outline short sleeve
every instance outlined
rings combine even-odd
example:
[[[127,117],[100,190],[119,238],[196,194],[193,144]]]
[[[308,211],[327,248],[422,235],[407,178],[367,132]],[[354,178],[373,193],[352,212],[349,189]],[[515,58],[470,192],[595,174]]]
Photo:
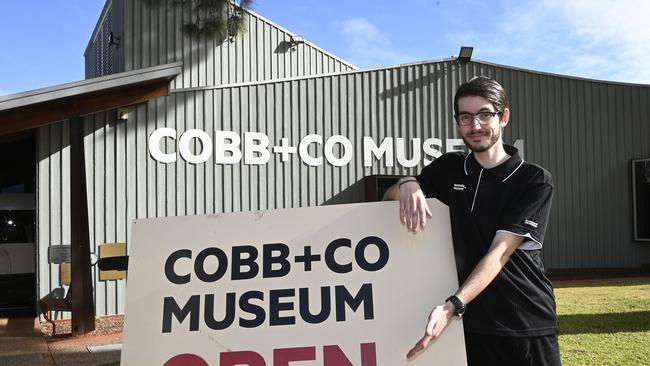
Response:
[[[452,154],[444,154],[425,167],[416,178],[423,192],[427,198],[436,198],[448,205],[449,203],[449,189],[448,178],[453,171],[455,162],[457,157]]]
[[[532,184],[522,193],[518,199],[514,200],[512,206],[507,209],[499,223],[497,231],[503,231],[526,237],[530,240],[524,240],[520,248],[525,249],[541,249],[543,243],[548,220],[549,218],[553,194],[553,185],[549,182]]]

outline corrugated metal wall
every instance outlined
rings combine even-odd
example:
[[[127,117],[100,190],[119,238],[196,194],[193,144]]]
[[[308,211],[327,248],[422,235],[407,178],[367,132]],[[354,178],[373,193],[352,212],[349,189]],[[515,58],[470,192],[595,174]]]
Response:
[[[92,243],[127,241],[130,236],[130,221],[136,218],[270,209],[319,205],[365,176],[373,174],[413,174],[421,168],[386,167],[382,161],[364,168],[360,148],[363,136],[371,136],[378,143],[385,137],[420,138],[437,137],[444,141],[458,136],[452,117],[453,94],[457,85],[475,75],[489,75],[501,81],[511,95],[512,119],[503,137],[507,143],[522,138],[525,142],[525,159],[545,166],[555,177],[556,195],[544,253],[547,268],[637,267],[650,261],[650,246],[632,241],[630,159],[650,156],[649,87],[588,81],[511,69],[475,62],[459,66],[452,60],[319,77],[195,90],[176,90],[169,96],[131,109],[128,122],[115,122],[109,112],[87,118],[86,154]],[[353,160],[346,166],[336,167],[326,163],[317,167],[307,166],[295,156],[285,163],[275,156],[265,165],[215,165],[212,157],[204,164],[189,164],[180,158],[173,164],[158,163],[149,156],[147,137],[159,127],[173,127],[179,135],[192,128],[208,131],[260,132],[269,136],[272,146],[285,136],[294,147],[306,134],[318,134],[326,138],[340,134],[350,139],[356,148]],[[41,128],[39,135],[39,242],[55,245],[69,241],[67,175],[60,172],[67,166],[67,124]],[[98,314],[122,312],[123,280],[96,283]],[[41,254],[42,291],[56,282],[56,275]],[[167,139],[166,151],[173,152],[177,149],[172,139]],[[407,144],[407,157],[411,156],[411,145]]]
[[[99,113],[85,118],[85,146],[89,215],[91,252],[98,254],[100,243],[128,242],[125,232],[126,218],[123,209],[125,203],[125,194],[121,179],[127,174],[123,165],[127,158],[125,150],[116,137],[124,131],[118,132],[125,124],[116,125],[114,113]],[[66,121],[40,128],[38,132],[38,204],[39,281],[40,296],[45,295],[53,289],[60,286],[59,265],[49,265],[48,260],[48,246],[71,244],[70,223],[70,196],[75,193],[70,191],[69,154],[70,122]],[[99,281],[98,269],[94,266],[92,270],[94,281],[97,315],[123,313],[124,305],[125,281]]]
[[[70,244],[70,176],[69,172],[70,132],[69,122],[66,121],[39,128],[37,132],[37,226],[38,259],[39,293],[41,297],[48,293],[53,289],[59,286],[59,265],[50,265],[48,259],[48,247],[57,245]]]
[[[377,144],[385,137],[410,139],[434,137],[442,139],[441,150],[446,151],[444,140],[458,138],[453,116],[453,95],[458,85],[475,75],[488,75],[502,82],[511,95],[512,107],[511,122],[504,135],[504,141],[525,140],[524,159],[543,165],[555,176],[556,195],[543,257],[547,268],[634,267],[650,262],[650,246],[632,241],[630,160],[650,156],[650,87],[592,81],[539,73],[476,62],[458,66],[455,61],[430,62],[380,69],[236,85],[182,89],[183,85],[194,88],[201,74],[188,56],[182,59],[190,64],[171,95],[131,109],[127,122],[116,122],[112,113],[95,114],[86,119],[86,155],[92,243],[129,240],[132,218],[184,215],[318,205],[365,176],[373,174],[413,174],[421,168],[388,167],[376,161],[372,167],[364,167],[360,148],[363,136],[371,136]],[[159,127],[172,127],[180,134],[192,128],[208,131],[260,132],[266,134],[274,146],[285,136],[294,147],[307,134],[345,135],[356,147],[351,163],[339,168],[326,163],[314,168],[303,163],[294,155],[289,162],[281,162],[275,154],[266,165],[215,165],[213,157],[203,164],[189,164],[179,158],[175,164],[161,164],[152,159],[147,149],[147,137]],[[65,123],[39,129],[39,226],[41,294],[56,286],[58,274],[47,263],[45,247],[69,242],[68,127]],[[123,312],[124,281],[95,282],[98,315]],[[177,151],[173,139],[167,139],[166,151]],[[158,58],[156,62],[177,60]]]
[[[199,41],[183,34],[182,25],[188,18],[189,10],[170,7],[151,10],[139,0],[107,0],[85,53],[87,78],[179,61],[183,61],[184,70],[172,83],[172,88],[209,87],[216,85],[338,72],[355,69],[350,64],[308,42],[293,47],[289,44],[291,33],[254,13],[246,14],[247,31],[230,40],[219,41]],[[210,176],[197,176],[192,167],[160,167],[153,163],[146,149],[147,138],[156,126],[160,128],[171,115],[177,123],[193,123],[195,109],[198,114],[203,107],[199,104],[186,105],[189,101],[177,102],[174,95],[169,105],[164,99],[135,108],[130,115],[139,119],[136,123],[116,122],[114,113],[100,113],[86,117],[86,153],[88,184],[92,251],[98,253],[97,245],[104,242],[128,242],[130,223],[133,218],[240,210],[242,203],[230,204],[230,209],[223,209],[224,203],[215,204],[215,198],[222,194],[231,197],[231,193],[219,193],[213,190],[215,183],[206,183]],[[58,265],[48,265],[47,246],[70,243],[69,214],[69,128],[66,122],[39,129],[39,271],[41,296],[59,286]],[[100,282],[95,280],[97,314],[123,313],[124,280]],[[108,46],[107,37],[111,31],[119,38],[119,46]],[[196,203],[204,194],[214,199]],[[152,122],[141,121],[144,115]],[[207,180],[204,187],[201,183],[201,178]],[[94,267],[94,277],[99,278]]]
[[[377,143],[385,137],[422,138],[437,137],[444,140],[459,137],[452,116],[453,95],[458,85],[476,75],[487,75],[499,79],[510,93],[512,104],[511,122],[504,135],[505,142],[525,141],[525,159],[546,167],[555,178],[556,195],[544,256],[546,267],[553,268],[635,267],[650,263],[650,245],[632,241],[632,224],[630,160],[650,156],[650,87],[591,81],[506,68],[475,62],[459,66],[450,61],[350,73],[334,76],[308,78],[280,83],[257,84],[198,91],[176,91],[168,102],[176,105],[176,116],[167,116],[167,125],[176,129],[179,135],[187,129],[246,131],[263,132],[269,136],[272,144],[278,144],[281,137],[287,137],[296,146],[301,137],[314,133],[327,137],[340,134],[349,138],[355,146],[362,146],[362,136],[372,136]],[[363,166],[361,150],[357,150],[353,162],[342,168],[327,165],[309,167],[295,158],[289,163],[281,163],[275,158],[265,166],[216,166],[210,162],[197,166],[177,162],[173,178],[174,190],[187,192],[183,197],[185,204],[172,210],[169,214],[197,214],[212,210],[227,212],[231,211],[318,205],[363,177],[372,174],[413,174],[420,169],[388,168],[378,162],[368,168]],[[193,209],[206,202],[205,208]]]
[[[138,0],[126,1],[126,71],[173,62],[182,61],[184,66],[183,71],[173,82],[173,88],[185,88],[217,85],[337,72],[354,69],[353,66],[308,42],[297,45],[294,50],[289,46],[291,33],[250,11],[245,14],[246,31],[229,40],[215,40],[195,39],[184,34],[181,26],[189,20],[189,8],[178,8],[170,6],[151,9]]]
[[[551,172],[555,180],[556,194],[544,255],[546,266],[554,268],[633,267],[650,263],[650,247],[645,243],[632,241],[632,224],[631,159],[650,156],[650,87],[591,81],[494,67],[483,67],[473,62],[470,72],[478,74],[483,69],[491,70],[511,93],[513,112],[509,135],[525,139],[527,160],[541,164]]]
[[[107,0],[84,54],[85,62],[85,77],[86,79],[108,75],[125,71],[125,48],[123,44],[124,38],[124,0]],[[113,33],[113,40],[114,44],[109,44],[109,35]]]

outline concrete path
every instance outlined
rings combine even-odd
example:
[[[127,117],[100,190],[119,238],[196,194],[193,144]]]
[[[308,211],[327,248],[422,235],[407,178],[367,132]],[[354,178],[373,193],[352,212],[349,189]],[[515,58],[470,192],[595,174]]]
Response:
[[[97,336],[72,337],[64,335],[58,335],[54,337],[45,337],[41,330],[39,321],[32,318],[13,318],[11,319],[0,319],[0,366],[49,366],[53,365],[60,366],[85,365],[94,366],[114,366],[119,365],[121,350],[121,334]]]
[[[40,323],[33,318],[12,318],[10,319],[0,319],[0,366],[10,365],[15,366],[31,365],[38,366],[55,365],[50,353],[47,343],[40,329]]]

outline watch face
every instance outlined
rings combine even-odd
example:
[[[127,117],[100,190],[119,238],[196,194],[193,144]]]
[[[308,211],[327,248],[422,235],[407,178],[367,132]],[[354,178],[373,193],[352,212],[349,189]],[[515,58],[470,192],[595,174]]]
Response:
[[[460,317],[462,317],[464,315],[466,308],[464,305],[460,307],[456,307],[456,315]]]

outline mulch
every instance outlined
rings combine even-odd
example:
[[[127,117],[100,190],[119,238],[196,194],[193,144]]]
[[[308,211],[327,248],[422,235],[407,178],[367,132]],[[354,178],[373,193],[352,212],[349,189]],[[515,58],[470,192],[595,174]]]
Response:
[[[41,322],[41,329],[45,337],[48,342],[58,342],[67,340],[72,338],[78,340],[82,338],[98,338],[110,340],[118,339],[122,337],[124,321],[124,315],[112,315],[110,316],[102,316],[96,318],[95,330],[89,333],[79,336],[72,337],[71,324],[71,320],[69,319],[55,320],[57,333],[55,336],[52,336],[52,324],[45,321]]]

